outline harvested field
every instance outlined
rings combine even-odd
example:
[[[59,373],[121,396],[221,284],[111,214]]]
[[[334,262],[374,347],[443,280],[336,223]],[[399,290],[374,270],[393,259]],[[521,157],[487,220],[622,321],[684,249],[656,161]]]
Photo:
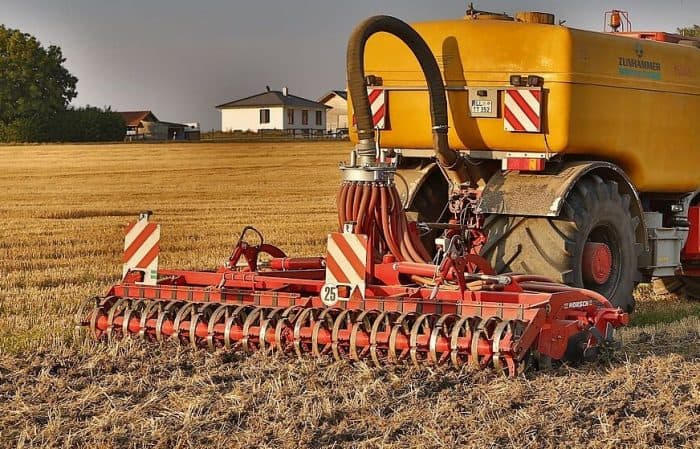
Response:
[[[500,379],[491,373],[403,367],[383,370],[335,362],[254,356],[246,359],[222,352],[212,354],[168,345],[152,346],[130,341],[101,346],[73,341],[73,316],[83,298],[104,292],[119,277],[123,225],[142,210],[151,209],[162,226],[162,267],[195,268],[216,267],[228,254],[241,227],[254,223],[269,241],[298,256],[322,253],[326,234],[335,224],[334,200],[338,181],[337,162],[347,157],[348,143],[197,144],[0,147],[0,344],[0,447],[455,447],[700,447],[700,304],[681,297],[657,298],[645,286],[638,289],[639,310],[631,326],[620,333],[623,347],[600,362],[582,367],[562,367],[548,373],[529,373],[515,380]]]

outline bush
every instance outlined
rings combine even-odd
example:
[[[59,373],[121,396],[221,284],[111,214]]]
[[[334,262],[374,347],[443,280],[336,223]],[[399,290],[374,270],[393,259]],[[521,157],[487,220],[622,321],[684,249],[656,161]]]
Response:
[[[8,123],[4,123],[0,122],[0,142],[40,142],[49,140],[47,121],[35,116],[33,117],[28,117],[16,118]]]
[[[6,124],[0,123],[0,142],[89,142],[120,141],[124,139],[126,129],[126,125],[121,115],[108,108],[104,109],[88,106],[83,108],[71,108],[56,112],[43,118],[38,116],[27,118],[18,118]]]
[[[126,132],[126,125],[121,115],[108,108],[104,109],[88,106],[83,108],[70,108],[55,115],[50,127],[49,140],[64,142],[85,142],[118,141],[123,140]]]

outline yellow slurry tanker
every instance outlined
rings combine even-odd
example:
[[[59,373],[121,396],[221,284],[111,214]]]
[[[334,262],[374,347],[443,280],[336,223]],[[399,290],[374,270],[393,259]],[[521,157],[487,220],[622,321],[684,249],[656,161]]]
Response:
[[[461,182],[472,188],[471,204],[458,207],[459,216],[444,205],[457,183],[442,174],[446,171],[434,157],[430,115],[423,113],[430,101],[423,72],[407,46],[389,33],[377,33],[368,39],[365,52],[365,79],[374,116],[375,134],[384,157],[397,159],[403,201],[425,227],[424,243],[432,248],[435,234],[426,231],[441,222],[468,226],[471,251],[487,258],[497,271],[538,273],[568,284],[595,290],[626,310],[633,310],[632,289],[638,282],[660,277],[657,285],[694,287],[692,276],[700,273],[694,262],[700,259],[698,191],[700,181],[699,122],[700,102],[700,42],[665,32],[632,32],[626,12],[610,11],[606,18],[610,32],[583,31],[556,24],[552,14],[518,13],[517,18],[470,9],[463,18],[413,24],[431,49],[442,72],[448,104],[447,146],[461,152],[468,176]]]

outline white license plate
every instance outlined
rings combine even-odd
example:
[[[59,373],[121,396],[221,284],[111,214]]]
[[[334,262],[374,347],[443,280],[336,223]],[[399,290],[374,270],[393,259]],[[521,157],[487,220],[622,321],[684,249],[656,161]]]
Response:
[[[493,113],[493,102],[490,100],[471,100],[471,114],[489,114]]]

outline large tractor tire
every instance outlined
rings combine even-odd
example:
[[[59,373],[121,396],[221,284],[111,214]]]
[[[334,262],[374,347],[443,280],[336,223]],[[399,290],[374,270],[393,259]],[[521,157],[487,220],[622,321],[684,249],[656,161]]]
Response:
[[[515,272],[542,275],[560,282],[597,291],[609,299],[612,304],[630,312],[634,309],[633,291],[637,274],[637,256],[635,234],[638,219],[633,219],[630,209],[630,196],[619,192],[617,182],[605,181],[596,175],[590,175],[577,182],[567,198],[561,216],[556,218],[499,216],[493,215],[488,217],[485,224],[488,240],[482,251],[482,256],[489,260],[497,272]]]

